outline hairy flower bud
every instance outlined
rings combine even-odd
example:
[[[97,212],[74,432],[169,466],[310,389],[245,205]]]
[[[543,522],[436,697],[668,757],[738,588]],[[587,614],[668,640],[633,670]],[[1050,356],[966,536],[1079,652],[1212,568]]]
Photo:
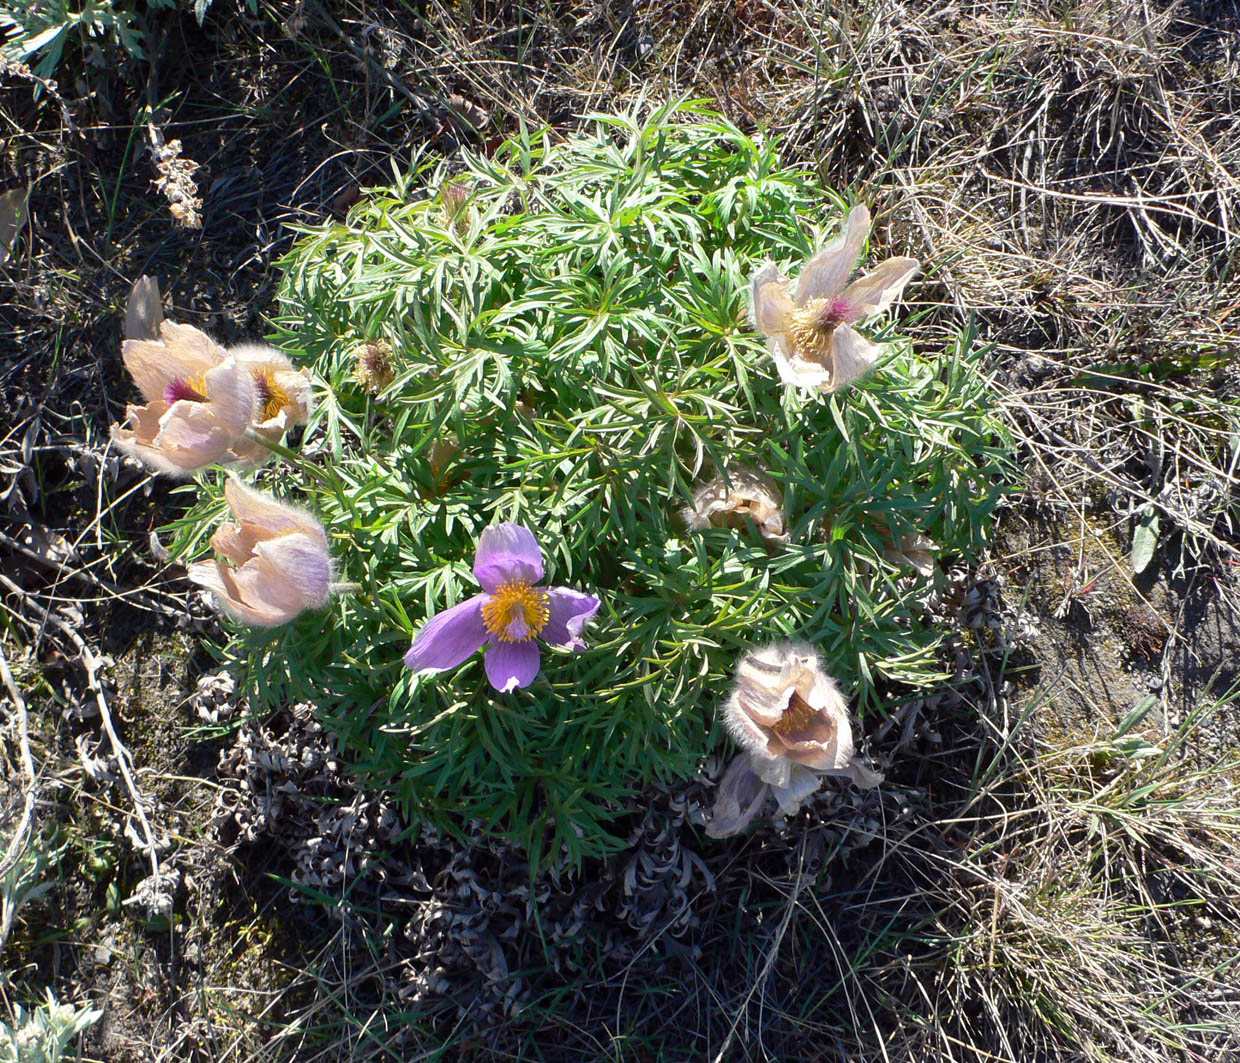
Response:
[[[358,384],[373,395],[379,395],[395,380],[395,371],[392,365],[391,347],[384,340],[374,340],[358,345],[353,354],[355,364],[353,377]]]
[[[212,546],[231,564],[209,560],[189,565],[188,579],[212,592],[221,608],[239,621],[266,628],[286,623],[305,610],[325,606],[331,590],[331,562],[326,534],[321,524],[305,511],[283,503],[230,477],[225,486],[225,496],[237,522],[222,524],[211,539]]]

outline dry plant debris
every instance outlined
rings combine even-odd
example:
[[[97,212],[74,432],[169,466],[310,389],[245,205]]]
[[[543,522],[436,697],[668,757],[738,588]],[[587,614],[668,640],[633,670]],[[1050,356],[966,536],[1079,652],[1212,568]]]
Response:
[[[155,187],[165,196],[169,205],[169,211],[176,222],[185,228],[198,229],[202,227],[202,201],[193,175],[201,168],[199,163],[182,156],[183,147],[179,139],[166,141],[162,130],[152,123],[148,128],[154,165],[159,175],[154,182]]]

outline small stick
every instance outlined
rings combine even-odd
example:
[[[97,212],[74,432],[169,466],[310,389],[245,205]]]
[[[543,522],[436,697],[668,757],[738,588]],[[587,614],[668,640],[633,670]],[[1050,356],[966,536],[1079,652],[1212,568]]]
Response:
[[[68,578],[75,578],[97,586],[115,598],[122,600],[136,600],[135,603],[167,617],[175,619],[183,615],[184,609],[172,595],[147,587],[136,587],[127,590],[108,580],[91,572],[87,566],[75,569],[68,568],[64,563],[45,556],[0,531],[0,543],[42,565]],[[161,604],[155,596],[167,598],[172,604]]]
[[[32,831],[36,797],[37,781],[30,746],[28,712],[24,701],[18,689],[1,646],[0,649],[0,674],[12,702],[17,725],[20,758],[26,781],[23,812],[11,841],[0,863],[0,879],[16,864]],[[5,918],[0,927],[0,947],[7,940],[15,913],[6,909]]]
[[[155,879],[159,881],[159,864],[155,839],[129,766],[130,754],[117,735],[109,708],[97,675],[102,670],[102,661],[72,626],[56,614],[40,605],[19,586],[1,574],[0,582],[39,614],[44,622],[57,628],[66,635],[79,651],[87,674],[88,685],[95,699],[103,725],[146,842],[147,853]]]
[[[322,4],[314,4],[316,13],[326,26],[336,35],[355,58],[369,66],[388,86],[402,95],[409,101],[423,110],[431,109],[426,99],[417,95],[400,79],[357,44],[334,19]]]

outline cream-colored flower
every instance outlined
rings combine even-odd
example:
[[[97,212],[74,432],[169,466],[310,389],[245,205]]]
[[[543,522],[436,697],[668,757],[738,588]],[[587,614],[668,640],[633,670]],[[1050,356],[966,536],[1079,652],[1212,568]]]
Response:
[[[286,623],[305,610],[325,606],[331,591],[331,561],[326,534],[321,524],[311,515],[246,486],[233,476],[225,484],[225,496],[237,523],[223,523],[211,538],[211,545],[232,564],[215,561],[196,562],[188,567],[188,579],[210,591],[225,611],[244,623],[265,627]]]
[[[206,372],[219,366],[228,358],[228,352],[197,328],[164,320],[158,324],[158,339],[126,339],[122,346],[123,362],[147,402],[165,401],[174,402],[184,394],[195,389],[194,385]]]
[[[792,814],[818,789],[823,775],[844,775],[864,789],[877,785],[883,777],[865,766],[854,750],[847,705],[834,679],[824,672],[819,654],[806,643],[789,642],[746,653],[737,666],[735,686],[724,707],[724,724],[742,750],[743,766],[732,763],[722,782],[708,833],[720,838],[741,830],[760,810],[768,793],[775,797],[781,814]]]
[[[772,543],[785,543],[788,539],[782,494],[774,481],[765,474],[746,466],[734,466],[695,492],[692,506],[682,510],[683,518],[690,529],[703,530],[712,527],[743,528],[746,518],[752,519],[763,539]]]
[[[252,421],[256,400],[254,382],[248,371],[233,359],[228,358],[218,364],[179,381],[175,388],[169,388],[167,398],[154,399],[143,406],[128,405],[126,426],[112,425],[111,436],[118,448],[159,471],[175,475],[186,475],[214,463],[236,460],[234,450]]]
[[[287,357],[275,348],[262,344],[246,343],[230,348],[229,353],[250,371],[255,383],[257,402],[253,431],[275,442],[280,442],[289,426],[306,423],[315,406],[309,372],[295,369]],[[235,450],[241,461],[260,463],[270,457],[270,451],[254,440],[244,440]]]
[[[196,327],[164,321],[159,324],[159,339],[127,339],[122,347],[123,361],[149,405],[129,408],[129,418],[138,420],[137,435],[149,447],[150,425],[172,408],[186,402],[200,404],[211,402],[206,385],[211,374],[228,363],[248,376],[250,400],[248,420],[227,445],[201,464],[170,468],[125,445],[133,434],[114,427],[114,436],[123,447],[162,471],[188,472],[216,461],[261,462],[271,455],[258,441],[242,438],[248,428],[278,442],[290,424],[305,423],[314,405],[308,373],[296,370],[281,352],[260,344],[243,344],[228,351]],[[203,422],[205,412],[197,410],[191,420]]]
[[[774,263],[767,262],[752,279],[753,324],[766,336],[783,383],[829,393],[843,389],[870,369],[883,351],[850,326],[887,309],[920,267],[915,258],[891,258],[849,285],[845,286],[872,226],[868,210],[862,205],[851,209],[842,232],[802,268],[793,297],[789,282]]]

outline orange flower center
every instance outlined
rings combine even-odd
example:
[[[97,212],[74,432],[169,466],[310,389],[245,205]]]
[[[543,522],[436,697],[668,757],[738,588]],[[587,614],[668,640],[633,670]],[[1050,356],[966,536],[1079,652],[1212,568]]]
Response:
[[[487,631],[503,642],[529,641],[539,634],[547,625],[549,618],[549,594],[525,580],[514,580],[502,583],[482,607],[482,617]]]
[[[275,371],[266,367],[253,369],[253,376],[258,397],[258,413],[257,420],[261,423],[276,417],[282,409],[292,404],[289,394],[275,382]]]
[[[812,726],[819,713],[807,703],[797,692],[793,692],[788,705],[780,719],[772,726],[772,730],[780,737],[786,739],[795,734],[806,732]]]

